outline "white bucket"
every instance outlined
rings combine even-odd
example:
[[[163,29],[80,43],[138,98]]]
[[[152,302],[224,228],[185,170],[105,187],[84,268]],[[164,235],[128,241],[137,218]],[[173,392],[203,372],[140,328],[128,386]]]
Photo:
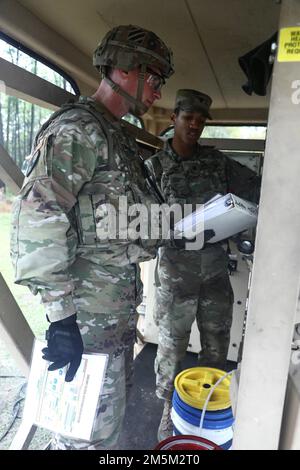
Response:
[[[171,416],[174,427],[174,435],[180,435],[178,434],[187,435],[193,435],[197,436],[202,437],[211,441],[223,448],[228,450],[231,448],[233,436],[233,426],[221,429],[208,429],[204,427],[202,429],[186,421],[179,416],[176,411],[172,407]]]

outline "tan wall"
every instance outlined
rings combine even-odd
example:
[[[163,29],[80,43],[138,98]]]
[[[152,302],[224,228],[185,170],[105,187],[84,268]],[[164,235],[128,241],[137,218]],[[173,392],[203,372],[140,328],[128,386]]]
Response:
[[[172,110],[162,108],[155,106],[148,111],[143,118],[145,125],[147,131],[157,136],[161,133],[160,132],[170,125],[171,121],[170,117]]]

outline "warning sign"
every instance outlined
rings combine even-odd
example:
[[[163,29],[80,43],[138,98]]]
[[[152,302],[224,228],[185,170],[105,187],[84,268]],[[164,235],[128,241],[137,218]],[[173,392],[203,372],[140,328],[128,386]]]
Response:
[[[280,33],[278,53],[278,62],[289,62],[300,61],[300,27],[290,27],[281,29]]]

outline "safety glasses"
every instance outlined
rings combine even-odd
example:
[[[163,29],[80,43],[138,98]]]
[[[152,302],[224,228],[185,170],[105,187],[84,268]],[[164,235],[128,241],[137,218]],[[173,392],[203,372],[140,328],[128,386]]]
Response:
[[[154,91],[160,91],[165,83],[165,81],[164,77],[163,77],[150,69],[147,69],[147,72],[149,75],[146,81],[149,85]]]

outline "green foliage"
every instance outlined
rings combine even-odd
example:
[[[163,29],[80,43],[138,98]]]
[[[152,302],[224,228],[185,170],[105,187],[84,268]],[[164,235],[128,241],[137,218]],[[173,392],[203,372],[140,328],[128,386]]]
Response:
[[[18,166],[21,168],[25,158],[30,152],[34,136],[42,123],[50,116],[51,111],[11,96],[5,95],[1,93],[1,104],[0,106],[2,126],[3,131],[0,139],[1,143]]]
[[[25,158],[30,152],[34,137],[43,122],[45,122],[52,112],[52,110],[47,109],[7,94],[5,84],[0,87],[0,144],[3,145],[17,165],[21,168]],[[31,73],[40,77],[68,91],[73,92],[69,83],[60,75],[48,67],[3,41],[0,39],[0,57],[26,70]]]

